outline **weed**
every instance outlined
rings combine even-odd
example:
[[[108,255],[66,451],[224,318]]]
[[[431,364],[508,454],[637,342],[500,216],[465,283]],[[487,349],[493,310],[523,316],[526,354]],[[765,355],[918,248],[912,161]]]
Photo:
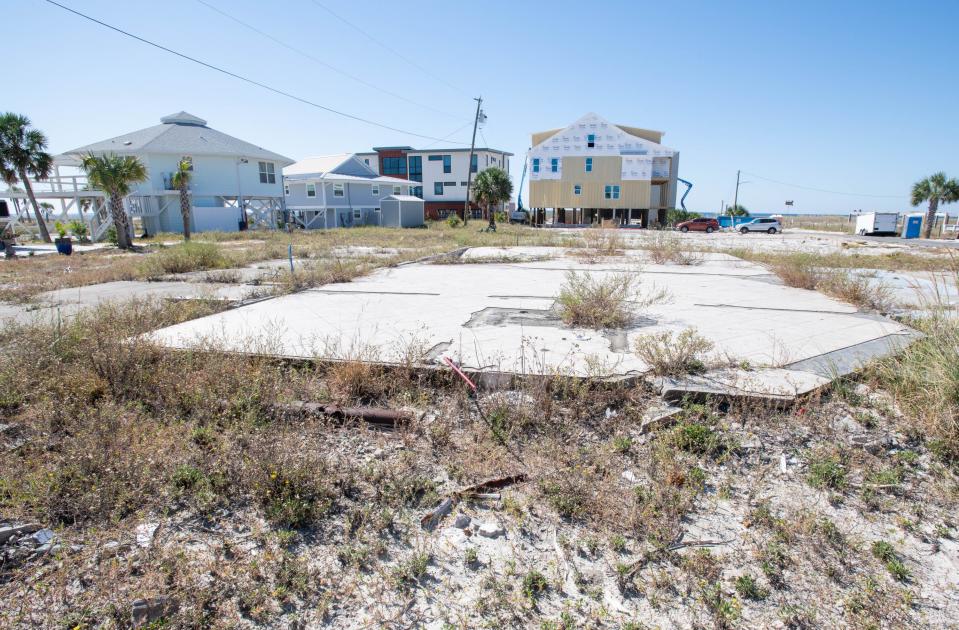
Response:
[[[626,540],[622,535],[616,534],[611,537],[610,542],[610,547],[613,551],[617,553],[623,553],[626,549]]]
[[[816,488],[823,489],[842,490],[846,484],[846,470],[839,455],[835,453],[816,453],[810,456],[809,469],[806,479],[809,484]]]
[[[546,578],[541,572],[534,570],[527,572],[522,581],[522,593],[532,602],[539,598],[545,592],[548,587],[548,583]]]
[[[149,273],[156,274],[171,274],[195,271],[226,268],[230,263],[216,244],[194,241],[172,247],[165,248],[148,258],[145,264]]]
[[[464,564],[468,567],[474,567],[478,562],[478,553],[475,547],[468,547],[464,553]]]
[[[713,350],[714,346],[712,342],[698,334],[694,328],[687,328],[677,334],[671,331],[639,336],[634,343],[634,350],[649,367],[654,374],[662,376],[678,376],[686,374],[703,372],[706,368],[706,355]]]
[[[759,554],[760,565],[764,574],[772,585],[778,588],[784,587],[783,575],[783,571],[790,561],[786,549],[781,542],[768,542],[761,550]]]
[[[643,247],[649,254],[652,261],[657,264],[696,265],[702,263],[702,256],[688,249],[684,240],[669,232],[662,231],[653,233],[651,238],[643,240]]]
[[[579,273],[575,271],[569,271],[557,299],[562,319],[567,325],[599,329],[606,328],[622,328],[629,325],[633,317],[633,302],[635,297],[637,281],[636,275],[628,273],[602,274]]]
[[[757,600],[764,600],[769,594],[768,590],[761,587],[753,576],[745,574],[736,578],[735,583],[735,589],[740,596],[747,599]]]
[[[900,581],[907,581],[911,578],[911,573],[901,560],[892,545],[886,541],[874,541],[871,547],[871,552],[874,557],[883,562],[886,568],[894,578]]]
[[[624,454],[628,452],[632,448],[633,442],[632,438],[628,436],[624,436],[620,435],[613,438],[613,448],[617,453]]]
[[[408,587],[419,583],[426,574],[429,564],[433,558],[429,553],[423,552],[417,552],[393,568],[392,576],[395,584],[401,587]]]
[[[721,584],[702,582],[700,589],[700,598],[711,614],[717,628],[729,628],[739,617],[741,609],[739,602],[734,598],[727,598],[723,592]]]

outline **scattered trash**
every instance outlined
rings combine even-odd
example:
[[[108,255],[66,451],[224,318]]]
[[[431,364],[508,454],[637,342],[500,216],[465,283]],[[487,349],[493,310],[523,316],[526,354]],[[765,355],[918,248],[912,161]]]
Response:
[[[342,422],[351,419],[357,419],[379,427],[392,429],[407,424],[412,420],[413,414],[408,411],[400,411],[382,408],[366,407],[341,407],[331,404],[314,403],[302,401],[296,401],[283,404],[279,403],[272,406],[274,414],[282,417],[299,416],[326,416]]]

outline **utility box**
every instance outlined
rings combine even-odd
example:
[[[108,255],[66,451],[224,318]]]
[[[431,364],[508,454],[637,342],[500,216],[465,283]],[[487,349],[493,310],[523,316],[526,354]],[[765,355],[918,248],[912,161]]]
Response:
[[[912,214],[905,217],[902,234],[902,238],[907,239],[919,238],[921,233],[922,224],[923,218],[923,214]]]
[[[883,213],[874,212],[857,215],[855,233],[862,236],[871,235],[895,235],[897,231],[899,213]]]

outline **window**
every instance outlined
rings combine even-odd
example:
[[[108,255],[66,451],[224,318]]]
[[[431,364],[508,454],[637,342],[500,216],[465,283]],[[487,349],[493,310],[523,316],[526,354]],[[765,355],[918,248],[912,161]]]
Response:
[[[593,159],[591,158],[586,158],[585,161],[585,172],[592,172],[593,166]]]
[[[605,188],[605,195],[604,195],[606,199],[620,199],[620,185],[606,185]]]
[[[306,193],[307,197],[316,197],[316,185],[313,183],[307,183],[306,186]]]
[[[423,199],[423,188],[422,186],[418,186],[416,187],[411,187],[411,194],[421,199]]]
[[[394,195],[398,195],[402,194],[402,187],[398,185],[394,185],[392,188],[392,194]]]
[[[276,184],[275,166],[272,162],[258,162],[259,170],[259,175],[260,183]]]
[[[284,195],[286,196],[290,196],[290,189],[289,185],[285,184],[284,187]]]
[[[437,195],[443,195],[443,189],[444,187],[442,182],[435,182],[434,185],[434,194]]]
[[[533,169],[533,173],[539,173],[540,169],[540,162],[539,158],[534,158],[532,162],[533,162],[532,169]]]
[[[362,220],[363,217],[361,209],[354,209],[353,212],[353,216],[354,220]]]
[[[451,155],[443,155],[443,173],[451,173]]]
[[[382,174],[395,176],[400,175],[405,177],[407,170],[407,162],[405,157],[382,157]]]
[[[408,179],[413,181],[422,182],[422,156],[410,156],[408,159],[409,174]]]
[[[475,154],[471,156],[470,169],[470,173],[476,173],[478,169],[478,156]],[[487,155],[487,165],[488,163],[488,157]]]
[[[552,158],[551,161],[551,172],[555,173],[558,172],[559,160],[558,158]]]
[[[444,186],[447,187],[454,187],[456,186],[456,182],[454,181],[452,182],[444,182]]]
[[[573,191],[574,195],[581,195],[581,185],[577,184],[573,186]]]
[[[460,184],[461,186],[466,187],[470,184],[466,181],[461,181]]]
[[[588,134],[587,137],[587,145],[590,149],[595,147],[595,135],[593,134]]]
[[[370,164],[369,158],[364,158],[364,162],[368,167]]]
[[[372,195],[377,197],[380,193],[379,185],[375,184],[373,185],[372,186]]]
[[[333,197],[344,197],[344,184],[333,184]]]

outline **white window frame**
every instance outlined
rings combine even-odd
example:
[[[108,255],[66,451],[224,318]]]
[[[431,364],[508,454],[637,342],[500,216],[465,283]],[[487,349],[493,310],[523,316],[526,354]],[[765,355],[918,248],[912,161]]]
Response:
[[[354,221],[363,219],[363,216],[362,209],[354,209],[353,212],[353,219]]]
[[[309,198],[316,198],[316,183],[306,183],[306,196]],[[312,194],[310,193],[312,189]]]
[[[345,185],[341,183],[337,184],[333,184],[333,196],[341,198],[345,196]]]
[[[273,162],[263,161],[258,161],[258,170],[260,182],[262,184],[275,184],[276,182],[275,164]],[[269,181],[271,177],[273,181]]]
[[[373,184],[371,188],[371,191],[373,196],[377,196],[380,194],[379,185],[377,184]]]
[[[394,185],[393,188],[393,195],[402,195],[402,186],[400,185]]]

